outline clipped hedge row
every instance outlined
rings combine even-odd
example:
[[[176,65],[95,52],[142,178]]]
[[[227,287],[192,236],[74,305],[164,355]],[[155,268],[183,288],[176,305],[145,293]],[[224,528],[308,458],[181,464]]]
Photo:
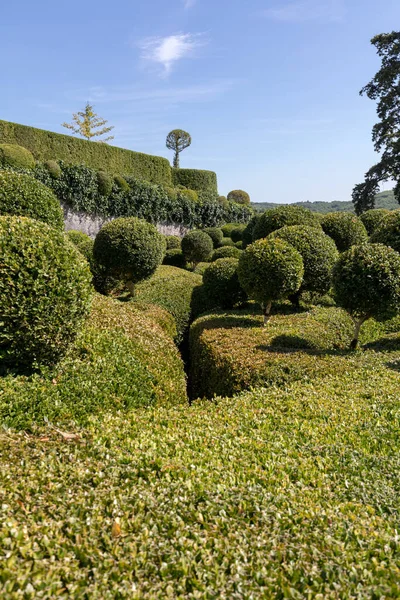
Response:
[[[35,159],[40,161],[51,160],[63,160],[71,164],[84,164],[98,170],[105,170],[111,174],[121,173],[154,183],[166,185],[172,185],[171,168],[168,160],[162,157],[154,156],[119,148],[102,143],[92,142],[66,135],[0,120],[0,143],[17,144],[29,150],[34,155]]]
[[[189,189],[217,196],[218,192],[217,177],[215,172],[204,170],[174,168],[172,171],[172,181],[174,186],[182,186]]]

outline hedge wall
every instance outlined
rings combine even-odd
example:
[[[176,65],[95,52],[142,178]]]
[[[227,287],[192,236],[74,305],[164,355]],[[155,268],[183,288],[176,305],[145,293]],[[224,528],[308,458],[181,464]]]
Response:
[[[172,169],[172,178],[174,186],[178,186],[180,185],[190,189],[218,196],[217,176],[215,172],[203,170],[187,169]]]
[[[84,164],[93,168],[107,171],[113,174],[121,173],[151,182],[170,186],[172,182],[170,162],[165,158],[132,151],[97,142],[90,142],[86,140],[18,124],[0,120],[0,143],[18,144],[30,150],[36,159],[41,161],[54,159],[63,160],[71,164]]]

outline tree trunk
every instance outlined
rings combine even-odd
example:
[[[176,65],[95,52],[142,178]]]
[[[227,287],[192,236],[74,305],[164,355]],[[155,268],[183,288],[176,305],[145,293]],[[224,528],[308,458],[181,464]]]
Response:
[[[126,286],[129,292],[129,296],[132,298],[134,298],[135,294],[135,286],[133,282],[133,281],[130,280],[126,282]]]
[[[176,149],[173,164],[174,168],[179,168],[179,151],[177,150]]]
[[[353,350],[357,349],[358,346],[360,329],[362,325],[369,317],[368,316],[364,316],[356,320],[354,320],[355,325],[354,336],[353,334],[353,339],[350,345],[350,349]]]
[[[270,318],[270,313],[272,305],[272,302],[270,302],[266,305],[263,304],[262,306],[264,321],[263,323],[264,327],[267,325]]]

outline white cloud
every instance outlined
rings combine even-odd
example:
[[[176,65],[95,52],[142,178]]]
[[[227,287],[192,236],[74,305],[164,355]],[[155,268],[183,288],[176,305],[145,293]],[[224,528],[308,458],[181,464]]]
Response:
[[[339,22],[344,19],[346,12],[344,0],[300,0],[287,3],[281,6],[265,10],[263,14],[269,18],[277,21],[286,22],[297,22],[297,23],[314,21],[326,23],[333,22]]]
[[[142,58],[151,62],[157,63],[163,66],[166,75],[171,71],[173,64],[182,59],[192,56],[195,50],[199,47],[205,45],[206,42],[202,34],[179,33],[178,34],[165,37],[149,38],[142,41],[139,45],[142,51]]]

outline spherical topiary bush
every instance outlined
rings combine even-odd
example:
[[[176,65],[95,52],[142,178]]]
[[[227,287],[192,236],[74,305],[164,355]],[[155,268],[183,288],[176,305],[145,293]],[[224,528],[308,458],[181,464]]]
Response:
[[[31,152],[22,146],[11,144],[0,144],[0,166],[21,169],[33,170],[35,166],[35,160]]]
[[[218,196],[217,200],[220,205],[226,210],[228,210],[230,205],[230,204],[225,196]]]
[[[241,224],[231,231],[231,236],[230,236],[233,242],[236,243],[242,241],[243,235],[244,229],[245,231],[246,226],[245,224]]]
[[[134,217],[116,219],[104,225],[96,237],[94,244],[93,253],[95,262],[104,267],[109,275],[120,278],[125,281],[131,294],[134,295],[134,284],[151,276],[162,262],[166,249],[165,237],[158,232],[154,225]]]
[[[239,241],[235,243],[235,247],[241,250],[243,249],[243,241]]]
[[[213,243],[211,237],[203,231],[198,230],[194,230],[184,236],[181,243],[182,251],[186,261],[194,266],[200,262],[205,262],[209,260],[213,250]]]
[[[176,249],[180,249],[181,247],[181,238],[177,236],[173,235],[168,235],[166,236],[165,237],[167,250]]]
[[[268,321],[273,301],[283,299],[297,292],[302,283],[304,270],[303,260],[300,254],[291,244],[279,239],[262,239],[247,247],[240,256],[238,272],[240,284],[251,299],[261,304],[264,316],[264,325]]]
[[[380,224],[383,218],[391,212],[387,209],[379,208],[377,209],[370,209],[363,213],[359,217],[363,223],[369,235],[373,234]]]
[[[317,217],[308,209],[302,207],[289,205],[284,205],[268,210],[262,214],[255,222],[253,229],[253,241],[267,237],[271,233],[285,226],[300,225],[305,225],[321,229],[320,223]]]
[[[239,282],[238,275],[238,260],[234,258],[221,258],[212,263],[205,271],[203,275],[203,281],[204,291],[212,305],[226,309],[231,309],[237,304],[246,300],[246,295]]]
[[[44,166],[50,175],[53,179],[57,179],[61,178],[62,174],[62,171],[60,166],[57,161],[53,160],[49,160],[45,162],[44,161]]]
[[[238,270],[239,282],[250,298],[261,304],[264,316],[264,325],[268,321],[273,301],[286,298],[299,290],[302,282],[304,270],[303,260],[299,252],[290,244],[278,238],[279,239],[265,239],[259,240],[247,247],[240,256]]]
[[[337,304],[346,310],[353,318],[355,322],[355,331],[351,345],[353,349],[357,347],[360,328],[365,321],[372,317],[378,320],[386,320],[396,315],[400,310],[400,254],[391,248],[381,244],[366,244],[359,246],[354,246],[341,255],[333,270],[333,278],[334,294]]]
[[[0,173],[0,215],[12,215],[25,216],[37,220],[42,221],[58,229],[63,230],[64,226],[63,213],[59,202],[51,190],[46,186],[29,175],[5,171]]]
[[[212,262],[222,258],[234,258],[238,259],[241,255],[241,251],[237,248],[233,246],[222,246],[224,247],[217,248],[213,253],[211,259]]]
[[[89,310],[92,291],[90,270],[87,262],[65,235],[44,223],[23,217],[13,216],[1,216],[0,221],[0,322],[0,363],[16,367],[31,367],[37,364],[51,364],[57,361],[66,351],[75,338]]]
[[[88,261],[90,264],[93,259],[93,250],[94,242],[88,235],[83,232],[75,230],[71,230],[67,232],[67,235],[70,240],[77,248],[81,253]]]
[[[400,210],[392,211],[382,218],[377,228],[370,238],[371,243],[380,243],[390,247],[399,252],[400,252]]]
[[[213,242],[213,247],[217,249],[220,245],[223,239],[223,233],[221,229],[216,227],[208,227],[210,228],[205,228],[203,231],[208,234],[211,238]]]
[[[120,191],[126,192],[130,190],[130,187],[128,183],[122,175],[116,174],[114,177],[114,182],[117,186]]]
[[[101,196],[107,197],[111,194],[113,185],[113,180],[107,172],[103,171],[98,171],[97,176],[98,191]]]
[[[186,261],[184,256],[180,248],[172,248],[167,250],[163,260],[164,265],[174,266],[183,269],[186,265]]]
[[[339,251],[340,252],[344,252],[354,245],[362,244],[367,241],[368,237],[367,231],[361,220],[355,215],[351,213],[341,212],[327,213],[322,220],[321,223],[323,231],[333,239]]]
[[[231,202],[235,202],[239,204],[243,204],[248,205],[250,204],[250,197],[248,193],[242,190],[232,190],[232,191],[228,193],[227,200]]]
[[[253,242],[253,235],[254,229],[257,223],[261,216],[260,214],[255,214],[247,224],[244,229],[242,235],[242,239],[243,249],[244,249]]]
[[[221,243],[220,242],[220,247],[233,247],[236,245],[230,237],[223,237]]]
[[[322,231],[313,227],[301,226],[286,226],[270,234],[269,239],[279,238],[289,243],[299,252],[302,257],[304,265],[304,273],[302,285],[294,298],[295,303],[298,303],[300,292],[307,291],[315,292],[322,295],[328,292],[331,286],[332,270],[339,256],[336,246],[334,241]]]
[[[230,238],[233,230],[238,228],[239,224],[240,223],[228,223],[224,225],[221,228],[224,237]]]

